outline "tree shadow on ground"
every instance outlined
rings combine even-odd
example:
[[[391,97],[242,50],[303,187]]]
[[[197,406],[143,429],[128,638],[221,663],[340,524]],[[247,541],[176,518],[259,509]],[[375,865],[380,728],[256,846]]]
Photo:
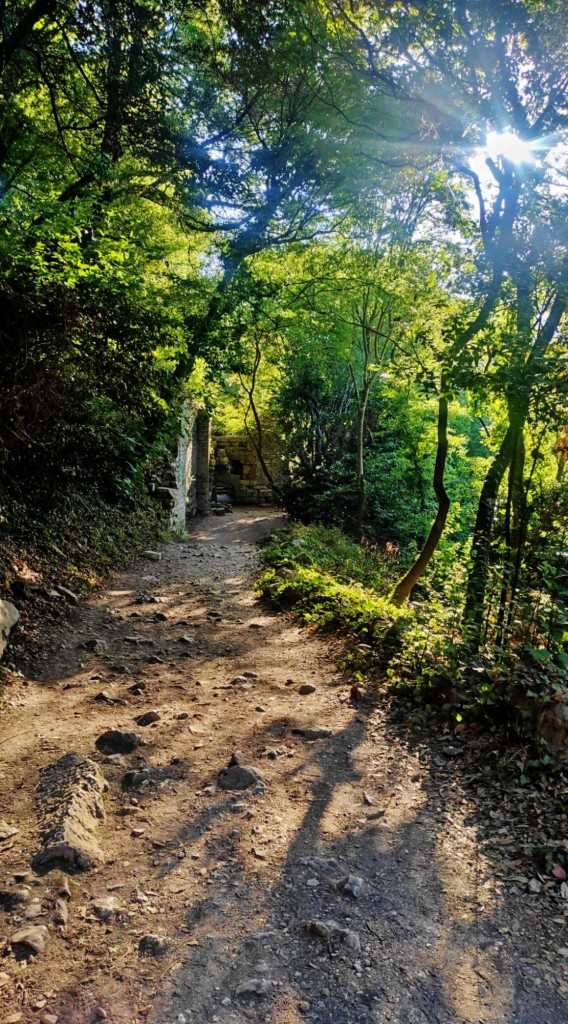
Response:
[[[527,977],[514,971],[499,930],[502,908],[499,894],[475,891],[462,901],[447,871],[438,818],[425,822],[424,809],[428,804],[428,775],[409,801],[403,791],[386,816],[377,811],[353,820],[350,794],[362,779],[356,756],[368,741],[366,720],[360,714],[330,740],[314,744],[303,766],[294,766],[288,773],[291,787],[303,768],[312,773],[309,805],[278,863],[255,865],[248,854],[247,843],[229,810],[225,836],[230,869],[213,873],[210,893],[187,908],[186,928],[198,945],[191,951],[164,994],[156,1020],[174,1020],[179,1012],[192,1021],[262,1020],[277,1024],[303,1020],[327,1024],[379,1024],[386,1020],[402,1024],[498,1024],[562,1024],[566,1011],[551,992],[527,991]],[[360,935],[361,951],[355,953],[333,938],[329,942],[306,931],[307,921],[329,918]],[[252,978],[274,981],[270,996],[236,996],[237,985]],[[338,876],[351,873],[364,877],[364,893],[356,900],[334,886]],[[396,760],[381,778],[385,791],[402,784]],[[264,795],[246,800],[255,820],[262,815]],[[334,858],[338,865],[322,869],[306,858]],[[223,837],[217,834],[211,848],[211,864],[223,848]],[[475,886],[481,881],[474,864]],[[225,798],[219,816],[228,810]]]

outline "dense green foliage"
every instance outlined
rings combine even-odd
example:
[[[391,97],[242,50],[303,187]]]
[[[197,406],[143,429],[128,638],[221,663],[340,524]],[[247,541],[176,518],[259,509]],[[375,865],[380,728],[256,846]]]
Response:
[[[420,677],[480,661],[506,673],[523,663],[557,675],[568,652],[566,522],[567,400],[565,313],[568,294],[566,169],[568,106],[561,25],[567,13],[566,2],[484,0],[468,7],[454,0],[383,5],[373,0],[166,1],[74,3],[69,0],[13,0],[0,10],[0,349],[0,501],[4,525],[13,536],[16,511],[26,502],[39,531],[88,490],[95,508],[134,514],[149,473],[173,450],[183,395],[199,381],[200,398],[224,422],[250,431],[261,461],[263,430],[276,430],[285,448],[281,479],[273,481],[286,508],[303,523],[339,528],[360,544],[377,577],[357,577],[357,557],[334,532],[335,565],[313,533],[320,563],[297,564],[303,587],[338,620],[370,622],[394,622],[410,599],[416,648],[428,651],[426,667],[408,659],[409,672]],[[440,641],[420,640],[422,628]]]

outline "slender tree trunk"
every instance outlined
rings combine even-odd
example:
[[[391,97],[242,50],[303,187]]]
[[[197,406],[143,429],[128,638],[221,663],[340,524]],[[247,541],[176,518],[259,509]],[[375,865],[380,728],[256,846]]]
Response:
[[[437,438],[437,448],[433,479],[433,485],[438,505],[438,511],[422,550],[414,563],[405,575],[396,586],[391,596],[392,603],[398,606],[403,605],[410,596],[413,588],[427,567],[436,549],[445,527],[450,506],[450,500],[445,488],[444,479],[445,468],[448,451],[448,400],[445,391],[445,382],[442,380],[438,409]]]
[[[511,462],[518,435],[518,424],[510,421],[501,445],[488,470],[482,488],[478,505],[471,550],[471,567],[468,576],[463,621],[472,647],[477,650],[481,641],[484,605],[489,569],[490,546],[498,493],[505,474]]]
[[[373,379],[369,379],[364,385],[358,410],[357,423],[356,450],[356,484],[357,496],[356,529],[357,540],[362,541],[363,537],[366,502],[366,492],[364,446],[365,424],[367,406]]]

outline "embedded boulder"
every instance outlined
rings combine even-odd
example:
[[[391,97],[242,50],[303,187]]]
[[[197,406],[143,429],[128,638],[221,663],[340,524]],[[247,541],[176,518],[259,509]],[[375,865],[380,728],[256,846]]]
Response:
[[[542,710],[537,719],[536,738],[546,746],[551,753],[560,754],[568,752],[568,704],[562,703],[554,703]]]
[[[104,861],[103,853],[95,837],[99,823],[104,820],[105,814],[102,796],[109,787],[97,764],[90,759],[71,752],[43,769],[37,789],[37,803],[41,826],[41,848],[34,857],[32,863],[34,869],[45,871],[58,867],[73,871],[85,871]]]
[[[11,602],[4,600],[0,600],[0,658],[1,658],[7,645],[10,632],[19,620],[19,613],[17,609]]]

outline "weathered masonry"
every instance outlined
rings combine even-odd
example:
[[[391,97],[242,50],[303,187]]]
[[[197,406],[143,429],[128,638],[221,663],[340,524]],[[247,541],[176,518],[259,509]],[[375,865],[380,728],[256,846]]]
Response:
[[[188,400],[184,408],[176,453],[172,461],[165,469],[159,482],[153,489],[156,496],[170,508],[170,528],[177,533],[184,533],[187,515],[205,514],[209,511],[211,502],[211,483],[210,462],[211,440],[211,421],[209,415]]]
[[[246,435],[214,435],[212,442],[214,464],[213,477],[213,496],[215,500],[229,500],[236,504],[264,505],[273,503],[276,497],[263,471],[254,445],[250,437]],[[270,474],[276,483],[282,479],[284,471],[281,440],[275,435],[267,431],[263,437],[262,454]]]
[[[266,505],[274,502],[276,496],[263,471],[254,444],[248,435],[217,435],[212,438],[211,419],[207,413],[189,399],[185,406],[175,455],[170,463],[166,463],[152,485],[153,494],[170,510],[170,527],[176,533],[184,533],[187,515],[206,514],[210,511],[212,501],[249,505]],[[284,473],[281,440],[268,430],[263,439],[263,457],[274,482],[282,480]]]

